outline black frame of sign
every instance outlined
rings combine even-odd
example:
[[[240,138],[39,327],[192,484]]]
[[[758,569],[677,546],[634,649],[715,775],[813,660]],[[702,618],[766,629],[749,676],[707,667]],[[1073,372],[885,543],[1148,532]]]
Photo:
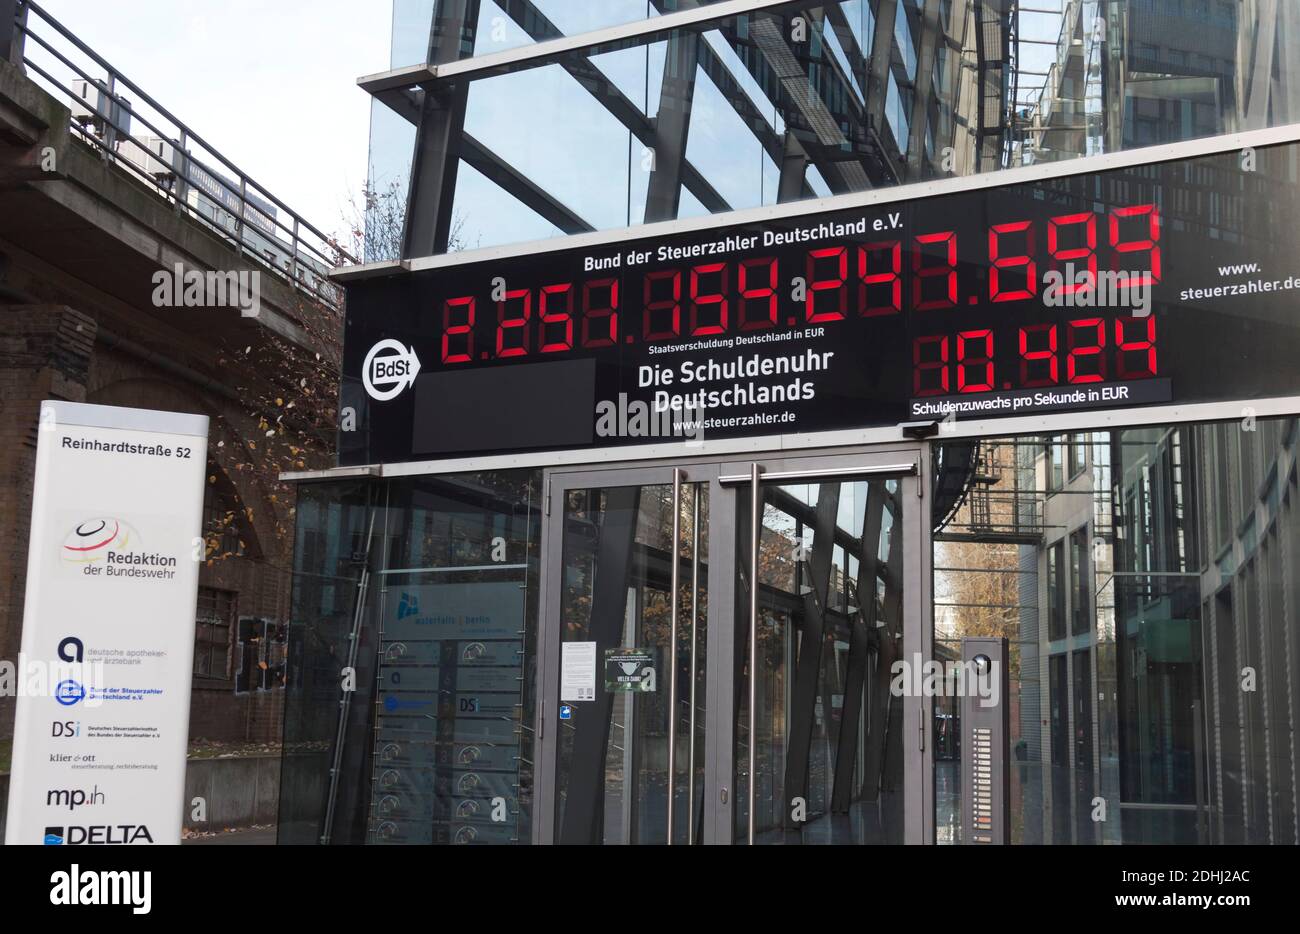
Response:
[[[699,437],[710,440],[882,428],[915,421],[970,420],[1300,395],[1300,333],[1291,310],[1300,298],[1300,128],[1289,127],[791,205],[428,259],[348,281],[342,397],[341,465],[556,450],[596,450]]]

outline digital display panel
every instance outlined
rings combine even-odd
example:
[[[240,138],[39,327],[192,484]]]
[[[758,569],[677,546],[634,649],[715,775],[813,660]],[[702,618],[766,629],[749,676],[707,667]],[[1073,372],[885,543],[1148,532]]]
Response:
[[[964,419],[1185,402],[1240,400],[1297,393],[1297,301],[1300,297],[1300,236],[1297,232],[1297,143],[1100,171],[681,233],[640,236],[621,242],[455,265],[349,283],[342,403],[359,412],[358,430],[340,435],[343,464],[554,448],[558,449],[876,427],[920,420]]]

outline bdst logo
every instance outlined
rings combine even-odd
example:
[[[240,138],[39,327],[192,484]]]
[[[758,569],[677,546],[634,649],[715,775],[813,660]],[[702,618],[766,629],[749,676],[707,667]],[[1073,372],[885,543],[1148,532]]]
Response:
[[[406,347],[397,340],[387,339],[376,343],[366,355],[363,365],[362,379],[367,395],[378,401],[387,401],[396,397],[408,386],[413,385],[421,367],[420,362],[413,347]]]

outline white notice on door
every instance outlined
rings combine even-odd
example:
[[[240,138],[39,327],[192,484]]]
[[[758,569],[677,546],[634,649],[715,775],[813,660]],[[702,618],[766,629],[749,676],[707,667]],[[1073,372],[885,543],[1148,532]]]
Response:
[[[597,645],[594,641],[562,643],[561,701],[594,701],[595,697]]]

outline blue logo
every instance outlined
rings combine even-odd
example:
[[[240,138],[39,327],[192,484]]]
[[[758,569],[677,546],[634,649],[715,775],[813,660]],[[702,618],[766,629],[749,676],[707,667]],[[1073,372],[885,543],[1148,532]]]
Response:
[[[64,842],[64,827],[46,827],[44,835],[44,845],[62,845]]]
[[[60,705],[67,706],[72,706],[84,699],[86,695],[84,687],[74,680],[65,680],[56,686],[55,698]]]
[[[419,606],[418,595],[410,593],[404,592],[401,595],[399,605],[397,611],[397,619],[400,620],[419,614]]]
[[[388,694],[384,698],[383,705],[386,711],[391,713],[403,709],[417,709],[431,706],[434,702],[429,699],[401,700],[396,695]]]
[[[571,720],[573,710],[572,705],[564,704],[559,707],[559,716],[560,720]]]

